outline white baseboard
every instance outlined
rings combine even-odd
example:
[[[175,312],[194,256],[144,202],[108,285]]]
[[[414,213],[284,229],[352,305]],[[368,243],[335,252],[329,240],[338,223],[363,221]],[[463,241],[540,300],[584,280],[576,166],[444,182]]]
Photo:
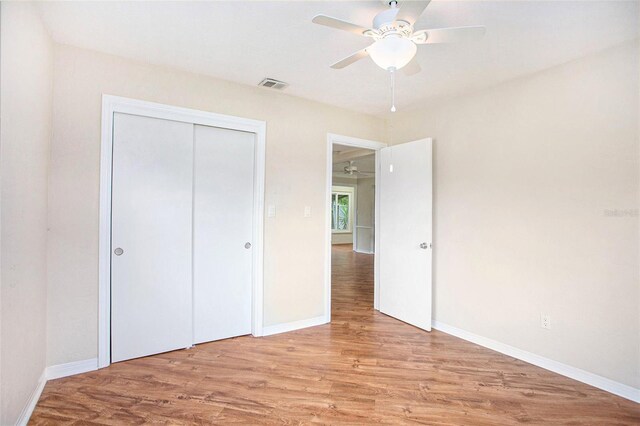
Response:
[[[51,380],[91,371],[97,370],[97,358],[93,358],[64,364],[56,365],[45,368],[41,375],[36,387],[20,415],[16,423],[19,426],[26,426],[34,410],[48,380]]]
[[[367,251],[354,249],[354,252],[362,254],[376,254],[372,251]]]
[[[553,372],[570,378],[592,386],[635,402],[640,404],[640,389],[635,388],[575,367],[570,366],[508,345],[434,320],[432,323],[433,328],[443,332],[468,341],[529,363]]]
[[[46,376],[46,368],[41,375],[35,388],[17,420],[16,425],[21,426],[26,426],[42,393],[44,388],[47,381]]]
[[[90,359],[73,362],[51,366],[46,369],[46,379],[51,380],[97,370],[98,368],[98,362],[97,358]]]
[[[326,324],[328,321],[324,315],[318,317],[302,320],[287,323],[279,324],[263,327],[263,331],[262,336],[267,336],[287,332],[305,328],[315,326]]]

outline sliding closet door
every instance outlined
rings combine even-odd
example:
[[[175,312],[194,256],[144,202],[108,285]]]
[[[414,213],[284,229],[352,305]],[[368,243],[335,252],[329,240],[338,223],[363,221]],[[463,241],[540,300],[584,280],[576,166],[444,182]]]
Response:
[[[114,118],[113,143],[111,297],[111,355],[114,362],[187,347],[192,345],[192,190],[193,168],[193,124],[116,113]]]
[[[252,255],[253,234],[252,229],[253,214],[254,154],[255,134],[197,125],[195,130],[194,197],[194,244],[193,248],[194,264],[194,343],[210,341],[251,333]]]

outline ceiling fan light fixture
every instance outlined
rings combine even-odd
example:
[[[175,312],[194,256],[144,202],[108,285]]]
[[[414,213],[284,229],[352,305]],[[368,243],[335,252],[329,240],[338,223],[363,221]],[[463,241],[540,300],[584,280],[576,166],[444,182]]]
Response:
[[[407,38],[395,36],[389,36],[377,41],[367,48],[368,53],[377,65],[386,70],[398,70],[402,68],[410,62],[416,54],[417,50],[417,45]]]

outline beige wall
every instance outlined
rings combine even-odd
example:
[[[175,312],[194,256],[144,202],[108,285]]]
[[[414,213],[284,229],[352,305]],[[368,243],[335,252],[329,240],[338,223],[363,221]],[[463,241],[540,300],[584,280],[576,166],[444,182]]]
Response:
[[[198,109],[267,121],[266,178],[265,203],[277,205],[277,217],[265,219],[265,325],[284,323],[323,315],[325,212],[326,132],[377,140],[384,138],[385,122],[376,117],[355,113],[264,89],[240,85],[176,70],[138,63],[99,53],[57,45],[55,52],[54,77],[54,126],[50,181],[50,211],[48,327],[48,365],[97,357],[98,251],[98,224],[101,97],[103,93]],[[313,218],[303,218],[304,208],[312,206]]]
[[[332,233],[332,244],[352,244],[353,242],[353,233]]]
[[[393,144],[425,137],[434,137],[434,316],[438,321],[640,388],[640,332],[639,221],[638,60],[638,43],[628,44],[472,95],[445,102],[433,103],[429,108],[395,114],[390,131]],[[540,312],[551,314],[552,330],[540,328]]]
[[[0,262],[2,266],[0,277],[1,322],[0,381],[0,424],[6,425],[15,423],[37,385],[45,367],[46,345],[46,244],[47,222],[47,181],[51,128],[52,98],[52,64],[53,46],[32,4],[1,2],[1,17],[0,122],[0,169],[2,176],[0,224]]]
[[[338,177],[334,176],[332,180],[333,185],[352,186],[356,185],[357,183],[357,179],[355,178]]]

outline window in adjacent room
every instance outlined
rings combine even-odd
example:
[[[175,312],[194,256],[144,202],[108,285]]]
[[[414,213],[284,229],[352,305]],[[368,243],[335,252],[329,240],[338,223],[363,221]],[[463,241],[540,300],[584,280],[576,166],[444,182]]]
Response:
[[[354,188],[350,187],[336,186],[332,186],[332,233],[348,233],[352,232],[353,206],[354,192]]]

